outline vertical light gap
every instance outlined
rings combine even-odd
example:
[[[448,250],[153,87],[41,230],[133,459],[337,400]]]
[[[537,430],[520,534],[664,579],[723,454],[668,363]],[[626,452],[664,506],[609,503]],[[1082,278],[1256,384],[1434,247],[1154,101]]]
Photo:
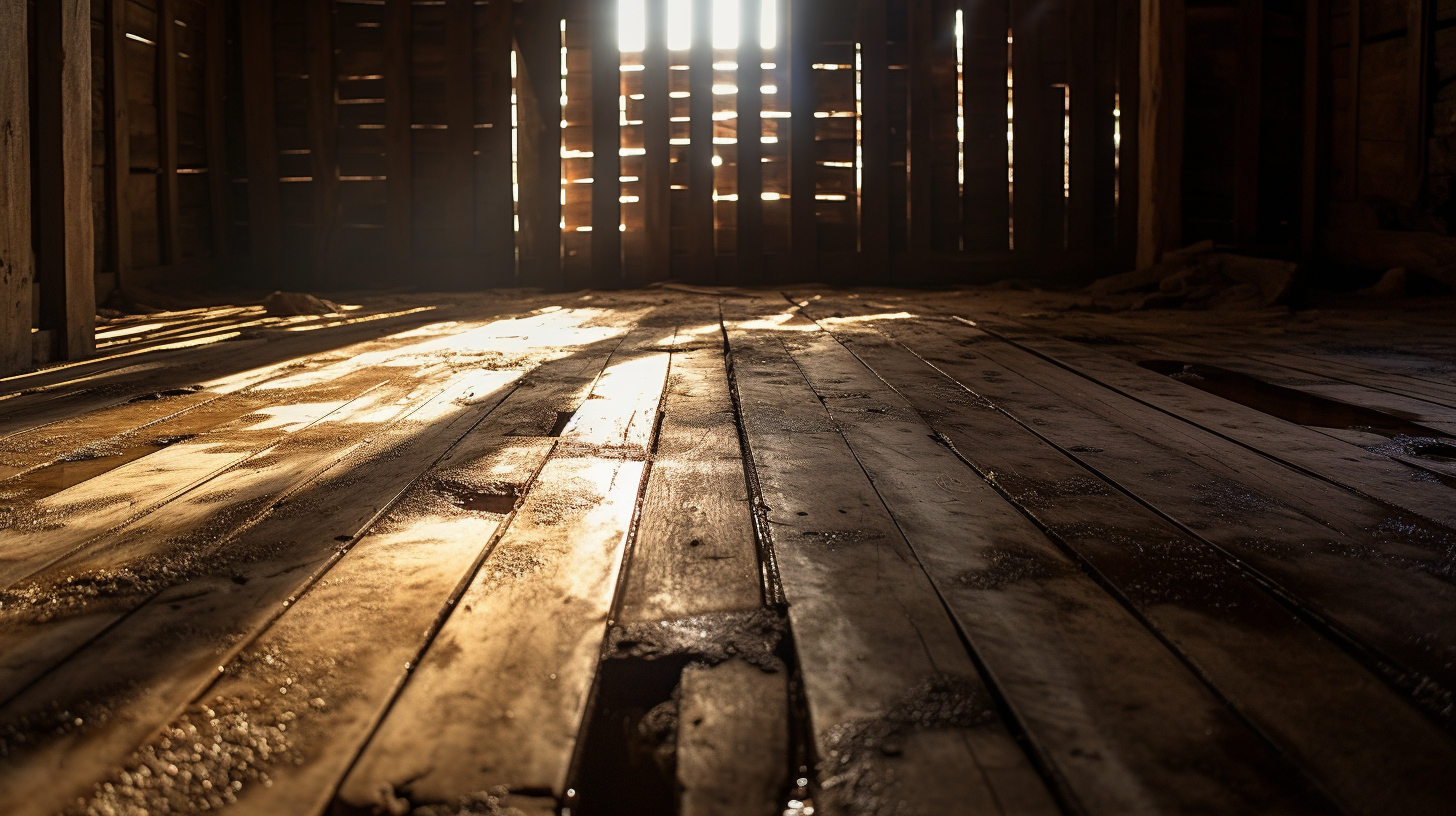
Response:
[[[961,213],[960,222],[964,221],[965,170],[965,93],[964,70],[964,48],[965,44],[964,13],[963,9],[957,9],[955,13],[956,86],[957,110],[956,130],[957,141],[958,183],[958,203]],[[959,233],[959,249],[965,249],[964,229]]]
[[[618,30],[619,52],[640,52],[646,49],[646,13],[645,0],[618,0]]]
[[[514,232],[519,234],[521,230],[520,203],[519,140],[519,113],[518,109],[519,99],[517,52],[513,49],[511,53],[511,77],[512,81],[511,102],[511,170]],[[519,262],[519,245],[515,251]]]
[[[862,43],[856,42],[855,47],[854,81],[855,85],[855,177],[856,221],[862,227],[863,196],[862,192],[864,164],[863,155],[863,100],[862,77]],[[862,228],[858,231],[860,236],[858,248],[862,250]]]
[[[1007,120],[1006,125],[1008,182],[1008,248],[1015,249],[1014,226],[1014,98],[1013,54],[1014,39],[1012,30],[1008,29],[1007,38]]]
[[[560,104],[562,118],[560,122],[560,128],[564,131],[569,125],[565,118],[568,101],[567,86],[568,66],[567,29],[567,22],[564,17],[560,22]],[[561,178],[560,203],[562,210],[560,229],[564,232],[566,228],[565,208],[567,203],[567,176],[565,166],[565,158],[566,148],[563,142],[561,149],[562,158],[559,162],[559,173]]]
[[[1114,92],[1113,122],[1114,164],[1114,203],[1120,203],[1121,167],[1120,145],[1121,141],[1121,115],[1120,92]]]
[[[1064,94],[1063,161],[1063,187],[1064,199],[1070,199],[1070,168],[1071,146],[1071,92],[1070,83],[1062,86]]]
[[[692,0],[668,0],[667,7],[667,26],[668,46],[669,50],[680,51],[691,49],[692,33]]]

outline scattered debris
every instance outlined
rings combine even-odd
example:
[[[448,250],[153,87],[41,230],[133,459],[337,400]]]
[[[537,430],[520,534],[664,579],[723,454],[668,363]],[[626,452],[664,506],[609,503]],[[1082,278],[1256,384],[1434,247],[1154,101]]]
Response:
[[[711,665],[738,657],[764,670],[775,671],[782,669],[782,661],[774,654],[785,631],[785,621],[771,610],[760,610],[752,612],[711,614],[670,621],[647,622],[613,626],[609,632],[605,653],[608,658],[628,658],[653,659],[672,656],[690,655]]]
[[[336,315],[341,312],[339,305],[306,293],[275,291],[264,299],[262,304],[270,316]]]
[[[1151,267],[1100,279],[1087,288],[1090,293],[1102,296],[1133,293],[1146,293],[1131,306],[1135,309],[1173,308],[1202,309],[1256,309],[1280,304],[1288,298],[1297,280],[1299,265],[1293,262],[1249,257],[1214,251],[1213,241],[1204,241],[1166,254],[1161,262]]]

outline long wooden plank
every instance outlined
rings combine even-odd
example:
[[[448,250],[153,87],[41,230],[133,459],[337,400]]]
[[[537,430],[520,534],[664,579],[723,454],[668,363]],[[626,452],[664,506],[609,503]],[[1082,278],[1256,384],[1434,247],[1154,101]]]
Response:
[[[1329,812],[1325,803],[1304,793],[1269,747],[1122,605],[943,444],[903,398],[831,337],[799,318],[783,328],[804,330],[788,348],[826,408],[1008,706],[1025,728],[1026,738],[1063,787],[1063,797],[1087,813],[1174,812],[1244,812],[1257,806],[1296,812]],[[1170,755],[1188,758],[1174,766],[1165,762]]]
[[[760,283],[764,276],[764,236],[762,119],[763,97],[762,93],[764,52],[759,34],[762,9],[761,0],[738,0],[740,38],[736,54],[737,176],[736,226],[737,281],[746,284]]]
[[[31,181],[36,194],[33,215],[38,238],[35,245],[35,276],[40,285],[40,328],[53,331],[56,359],[79,360],[94,352],[95,300],[91,166],[92,128],[91,59],[78,56],[91,54],[91,17],[89,0],[58,0],[35,5],[36,88],[32,146],[35,174]]]
[[[32,362],[32,334],[33,258],[31,248],[31,184],[29,86],[29,50],[26,0],[5,0],[0,6],[0,124],[11,136],[0,141],[0,375],[10,375],[30,369]]]
[[[581,407],[607,358],[607,350],[592,350],[578,357],[547,364],[530,375],[535,385],[515,391],[487,419],[459,441],[353,549],[273,625],[226,665],[224,672],[173,725],[179,728],[198,720],[198,707],[235,706],[228,714],[285,737],[271,756],[253,759],[250,768],[224,767],[230,778],[242,783],[236,790],[238,812],[263,814],[314,813],[325,810],[334,790],[457,601],[483,558],[491,551],[498,527],[511,521],[516,497],[526,493],[557,441],[549,437],[560,410]],[[139,788],[142,796],[157,796],[154,790],[126,785],[126,776],[112,772],[110,789],[98,781],[93,802],[123,802]],[[129,760],[129,769],[168,757],[165,729]],[[195,784],[164,792],[173,801],[196,801],[209,795]],[[341,637],[336,621],[342,615],[356,637]],[[530,798],[507,803],[529,809]],[[231,729],[221,725],[219,733],[226,738]],[[391,591],[405,583],[410,592]],[[342,676],[336,666],[351,667]]]
[[[626,542],[641,486],[669,358],[664,352],[628,353],[612,362],[563,437],[564,448],[546,464],[511,525],[484,564],[338,792],[341,802],[352,807],[381,806],[399,797],[416,806],[455,801],[471,793],[500,786],[565,799],[570,761],[582,726]]]
[[[906,326],[897,321],[855,323],[827,320],[824,325],[903,396],[942,437],[1013,500],[1122,593],[1145,620],[1168,640],[1235,708],[1316,779],[1349,812],[1378,813],[1391,805],[1391,795],[1413,797],[1406,805],[1418,811],[1450,796],[1443,771],[1453,750],[1452,741],[1346,653],[1298,619],[1233,564],[1098,477],[1121,474],[1107,465],[1107,450],[1117,449],[1130,459],[1150,460],[1149,452],[1131,444],[1126,433],[1079,409],[1083,403],[1045,388],[979,354],[969,354],[958,338],[930,326]],[[843,301],[827,301],[811,311],[854,315],[854,308]],[[1037,418],[1057,407],[1056,422]],[[1107,448],[1093,452],[1089,438]]]
[[[617,0],[599,0],[591,4],[591,100],[593,167],[591,248],[594,287],[614,288],[622,285],[621,187],[620,128],[619,100],[621,95],[620,60],[617,39]]]
[[[816,17],[823,7],[812,3],[797,2],[789,4],[789,45],[788,49],[790,90],[789,157],[790,166],[791,248],[795,278],[811,280],[817,278],[818,236],[816,205],[816,161],[814,112],[816,107],[813,64],[817,30]]]
[[[249,13],[240,15],[243,80],[243,102],[246,122],[250,240],[250,257],[255,273],[265,280],[282,279],[275,268],[281,260],[281,213],[279,203],[279,177],[275,96],[276,74],[274,55],[271,2],[250,6]]]
[[[890,245],[890,184],[889,180],[891,115],[889,98],[888,11],[886,0],[857,0],[857,35],[861,46],[859,79],[862,97],[861,136],[863,160],[861,169],[863,181],[859,193],[860,250],[863,279],[882,280],[888,275]]]
[[[205,123],[206,157],[208,173],[212,257],[219,260],[230,257],[231,234],[233,220],[230,201],[231,178],[227,162],[227,33],[226,4],[217,0],[211,0],[206,4],[205,57]]]
[[[118,287],[128,285],[132,262],[131,207],[129,196],[131,170],[130,119],[126,53],[126,0],[106,0],[106,63],[108,74],[103,112],[106,122],[107,153],[106,208],[106,230],[108,237],[104,258],[106,270],[115,274]]]
[[[176,266],[181,262],[181,224],[178,171],[178,122],[179,92],[177,76],[177,0],[157,0],[158,39],[156,48],[158,140],[157,200],[162,260],[165,265]]]
[[[646,152],[646,167],[644,179],[644,205],[647,248],[642,278],[636,283],[662,281],[672,277],[672,183],[670,112],[670,64],[667,35],[667,0],[649,0],[645,7],[647,19],[647,38],[643,61],[645,68],[643,80],[643,146]]]
[[[392,267],[400,273],[408,272],[412,256],[413,207],[413,154],[411,125],[412,3],[408,0],[387,0],[385,26],[384,60],[386,105],[385,112],[385,145],[387,168],[385,212],[385,233],[386,255]]]
[[[960,641],[956,628],[899,530],[786,348],[774,322],[753,320],[755,313],[728,303],[725,314],[738,410],[763,494],[759,498],[789,608],[818,756],[830,759],[819,769],[828,807],[847,806],[862,796],[878,809],[906,808],[926,812],[1052,813],[1058,810],[1041,779],[993,707],[982,677]],[[911,722],[902,712],[916,710],[928,696],[945,696],[964,714],[923,722]],[[963,768],[951,775],[936,769]],[[892,734],[876,732],[880,723]]]
[[[771,674],[737,659],[714,667],[691,666],[683,672],[676,749],[676,776],[682,790],[679,812],[685,816],[768,816],[782,812],[782,773],[788,765],[789,746],[785,727],[788,717],[788,699],[782,674]]]
[[[129,753],[217,678],[217,669],[322,576],[381,513],[388,509],[413,482],[498,403],[501,395],[478,390],[479,380],[468,374],[386,434],[376,437],[369,449],[275,511],[268,519],[228,542],[220,557],[200,574],[166,589],[0,709],[0,719],[11,731],[10,751],[0,764],[0,803],[15,814],[45,814],[68,806],[119,765]],[[63,730],[45,728],[49,711],[73,711],[76,717]],[[89,607],[86,614],[108,615],[108,599],[100,598]],[[161,641],[172,645],[162,653],[154,647]]]
[[[477,124],[489,125],[476,130],[478,147],[477,176],[480,180],[476,192],[478,203],[476,232],[483,270],[481,284],[490,287],[517,286],[516,259],[517,251],[512,142],[514,81],[512,76],[514,3],[492,2],[484,9],[476,57],[480,79],[477,91],[479,114]]]
[[[713,114],[713,0],[695,0],[692,9],[693,35],[689,58],[690,112],[689,182],[687,216],[688,253],[691,260],[689,280],[695,283],[713,283],[716,279],[716,236],[714,202],[715,188],[713,158],[715,154]]]
[[[1219,398],[1108,355],[1004,321],[977,316],[979,325],[1000,337],[1136,399],[1254,450],[1387,504],[1413,512],[1449,527],[1456,526],[1456,515],[1449,488],[1411,477],[1416,471],[1378,455],[1357,451],[1314,431]]]
[[[307,64],[309,73],[307,89],[307,122],[311,172],[311,250],[306,278],[323,285],[337,284],[336,245],[340,225],[338,151],[337,81],[334,60],[334,0],[307,0],[306,19]]]

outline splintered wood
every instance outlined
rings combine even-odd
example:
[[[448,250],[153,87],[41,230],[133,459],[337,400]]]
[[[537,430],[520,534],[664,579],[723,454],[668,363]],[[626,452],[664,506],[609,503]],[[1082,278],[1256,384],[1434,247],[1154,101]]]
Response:
[[[1456,800],[1456,561],[1456,366],[1448,327],[1369,313],[1325,334],[1289,319],[1261,334],[1213,315],[1178,323],[1065,311],[1053,325],[1010,293],[697,289],[465,297],[453,306],[373,301],[337,316],[277,319],[246,305],[115,319],[102,328],[102,356],[0,381],[0,810],[7,814],[236,813],[846,815],[866,814],[1442,813]]]

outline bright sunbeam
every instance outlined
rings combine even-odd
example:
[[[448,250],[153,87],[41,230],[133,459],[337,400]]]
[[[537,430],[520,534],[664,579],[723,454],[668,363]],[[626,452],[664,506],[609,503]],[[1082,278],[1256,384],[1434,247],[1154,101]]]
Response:
[[[646,48],[646,0],[619,0],[618,9],[619,50],[626,52],[641,52]],[[712,9],[713,25],[713,48],[729,50],[735,49],[739,46],[741,9],[739,0],[714,0]],[[686,50],[691,48],[693,33],[693,0],[667,0],[667,30],[668,48],[672,50]],[[773,49],[777,46],[778,26],[778,0],[761,0],[760,44],[765,49]]]

